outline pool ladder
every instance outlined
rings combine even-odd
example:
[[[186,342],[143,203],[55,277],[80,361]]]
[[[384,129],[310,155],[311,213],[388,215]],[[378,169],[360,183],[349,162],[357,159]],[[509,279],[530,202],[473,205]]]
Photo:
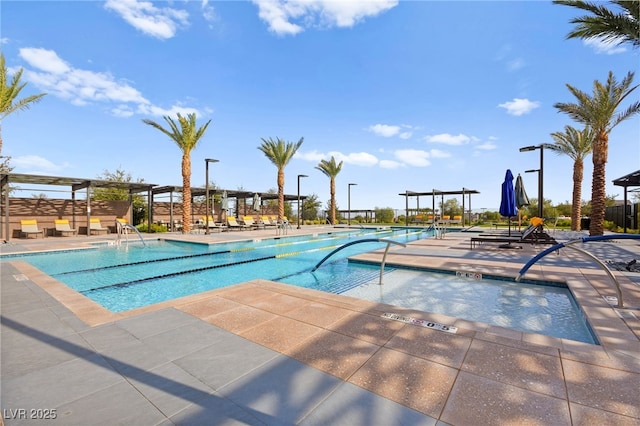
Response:
[[[116,221],[116,228],[117,236],[116,245],[120,245],[122,241],[122,237],[124,234],[126,243],[128,244],[128,240],[129,230],[133,230],[137,234],[141,241],[144,246],[146,246],[144,239],[138,229],[131,225],[127,223],[123,223],[117,220]]]

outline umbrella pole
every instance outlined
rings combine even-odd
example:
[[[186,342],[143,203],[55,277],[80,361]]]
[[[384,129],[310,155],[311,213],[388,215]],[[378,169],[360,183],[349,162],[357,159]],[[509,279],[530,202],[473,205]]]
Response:
[[[522,249],[522,246],[519,246],[513,245],[511,241],[510,241],[506,244],[500,245],[499,248],[510,249]],[[508,235],[511,236],[511,220],[509,216],[508,219],[508,228],[509,230]]]

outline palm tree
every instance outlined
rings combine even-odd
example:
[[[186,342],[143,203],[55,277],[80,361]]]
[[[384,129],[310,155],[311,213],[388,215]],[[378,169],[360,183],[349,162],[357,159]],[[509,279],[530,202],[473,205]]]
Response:
[[[14,112],[21,110],[28,110],[32,104],[39,102],[47,93],[29,96],[18,100],[17,98],[22,90],[26,85],[26,83],[20,83],[23,70],[22,68],[15,73],[9,84],[7,84],[7,72],[4,55],[0,52],[0,123],[5,117]],[[2,151],[2,138],[0,133],[0,154]],[[1,125],[0,130],[1,133]]]
[[[600,3],[593,3],[580,0],[554,0],[553,3],[562,5],[571,6],[592,13],[592,15],[575,18],[570,21],[572,24],[576,24],[575,28],[567,36],[567,38],[579,38],[583,39],[600,38],[607,42],[613,42],[618,44],[627,43],[631,43],[634,48],[640,46],[640,2],[637,0],[614,0],[610,2],[622,9],[617,13],[610,9]]]
[[[278,137],[275,141],[271,138],[267,139],[261,138],[263,142],[261,146],[258,147],[265,155],[277,168],[278,204],[278,218],[280,222],[285,215],[284,212],[284,188],[285,182],[284,169],[304,141],[302,137],[297,143],[286,142]]]
[[[553,106],[560,111],[566,113],[574,120],[591,128],[594,133],[593,146],[593,169],[591,201],[592,205],[590,229],[590,236],[596,236],[603,235],[604,229],[605,195],[605,167],[607,163],[609,134],[615,126],[630,117],[640,112],[640,102],[635,102],[624,111],[618,112],[617,109],[627,96],[639,86],[630,87],[633,81],[634,73],[630,72],[619,84],[610,70],[606,84],[594,80],[593,97],[567,84],[567,88],[577,99],[577,103],[557,103]]]
[[[185,118],[179,113],[177,114],[178,124],[170,116],[163,116],[164,120],[168,123],[170,130],[165,129],[160,124],[148,119],[141,120],[145,123],[161,131],[174,141],[182,151],[182,162],[181,166],[183,182],[182,205],[182,220],[183,224],[182,233],[189,233],[191,230],[191,189],[190,185],[191,167],[190,153],[196,146],[204,134],[211,120],[207,121],[206,123],[196,130],[196,113],[187,114]]]
[[[329,161],[323,159],[315,168],[319,170],[325,174],[330,180],[330,220],[332,225],[336,225],[335,210],[335,178],[341,170],[343,164],[343,160],[338,164],[337,164],[333,155]]]
[[[586,127],[581,131],[567,125],[564,132],[558,132],[550,133],[556,144],[546,146],[558,154],[563,154],[568,156],[574,160],[573,171],[573,188],[572,197],[571,228],[572,231],[578,231],[582,228],[580,223],[581,215],[581,187],[583,179],[585,157],[592,152],[594,134],[590,127]]]

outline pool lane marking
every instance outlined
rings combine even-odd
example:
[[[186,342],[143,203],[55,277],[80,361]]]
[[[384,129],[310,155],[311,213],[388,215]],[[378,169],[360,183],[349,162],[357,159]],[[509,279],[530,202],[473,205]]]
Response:
[[[267,256],[259,258],[249,259],[236,262],[210,266],[199,268],[176,272],[129,281],[128,282],[112,284],[98,287],[86,290],[79,291],[80,293],[85,294],[109,288],[119,288],[144,282],[177,276],[192,273],[200,272],[208,270],[254,262],[265,260],[274,259],[276,256]]]
[[[299,251],[291,253],[285,253],[278,255],[271,255],[257,258],[249,259],[228,263],[204,267],[181,271],[164,274],[150,277],[142,278],[126,282],[107,285],[79,291],[80,293],[85,294],[109,288],[119,288],[144,282],[177,276],[181,275],[226,267],[235,266],[243,264],[256,262],[258,261],[275,259],[279,257],[284,257],[296,255],[333,248],[338,246],[336,246],[317,248],[304,251]]]
[[[357,234],[350,234],[346,236],[342,235],[338,236],[338,235],[315,240],[311,240],[297,241],[289,243],[282,243],[274,244],[258,247],[245,247],[220,251],[203,253],[173,257],[169,258],[151,259],[140,261],[105,266],[72,271],[61,272],[50,275],[53,276],[57,276],[80,273],[93,272],[106,269],[108,269],[145,264],[159,262],[169,261],[208,256],[248,251],[291,245],[300,244],[338,239],[349,238],[353,236],[365,235],[365,233],[361,233]],[[384,233],[389,231],[380,231]]]
[[[128,263],[104,266],[74,271],[58,272],[60,273],[51,274],[51,276],[56,276],[80,273],[93,272],[108,269],[151,263],[167,261],[179,260],[183,259],[199,257],[216,255],[221,254],[228,254],[232,251],[228,250],[223,251],[209,252],[168,258],[152,259],[145,260]]]

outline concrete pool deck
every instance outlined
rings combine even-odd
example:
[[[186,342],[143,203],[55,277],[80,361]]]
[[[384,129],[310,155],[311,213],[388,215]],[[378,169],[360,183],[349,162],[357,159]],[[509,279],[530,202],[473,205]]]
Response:
[[[402,308],[260,280],[248,282],[118,314],[111,313],[22,261],[2,262],[1,310],[2,318],[0,399],[4,424],[137,424],[334,424],[391,425],[398,424],[453,425],[638,425],[640,414],[640,273],[612,271],[622,288],[625,309],[615,308],[616,289],[596,263],[567,248],[536,263],[525,277],[568,282],[601,344],[593,345]],[[486,243],[469,250],[470,233],[450,232],[442,239],[417,240],[404,248],[391,247],[386,262],[417,266],[514,277],[527,260],[548,246],[523,245],[521,250],[500,249],[498,244]],[[74,248],[101,241],[114,241],[115,235],[104,237],[57,237],[13,241],[0,247],[0,253]],[[584,245],[601,260],[628,261],[640,258],[640,240],[618,240]],[[203,242],[274,237],[274,231],[241,231],[209,234],[152,236]],[[456,335],[381,317],[384,312],[459,327]],[[327,232],[333,228],[305,226],[288,234]],[[381,252],[356,256],[368,260],[381,260]],[[55,414],[56,419],[37,420]]]

